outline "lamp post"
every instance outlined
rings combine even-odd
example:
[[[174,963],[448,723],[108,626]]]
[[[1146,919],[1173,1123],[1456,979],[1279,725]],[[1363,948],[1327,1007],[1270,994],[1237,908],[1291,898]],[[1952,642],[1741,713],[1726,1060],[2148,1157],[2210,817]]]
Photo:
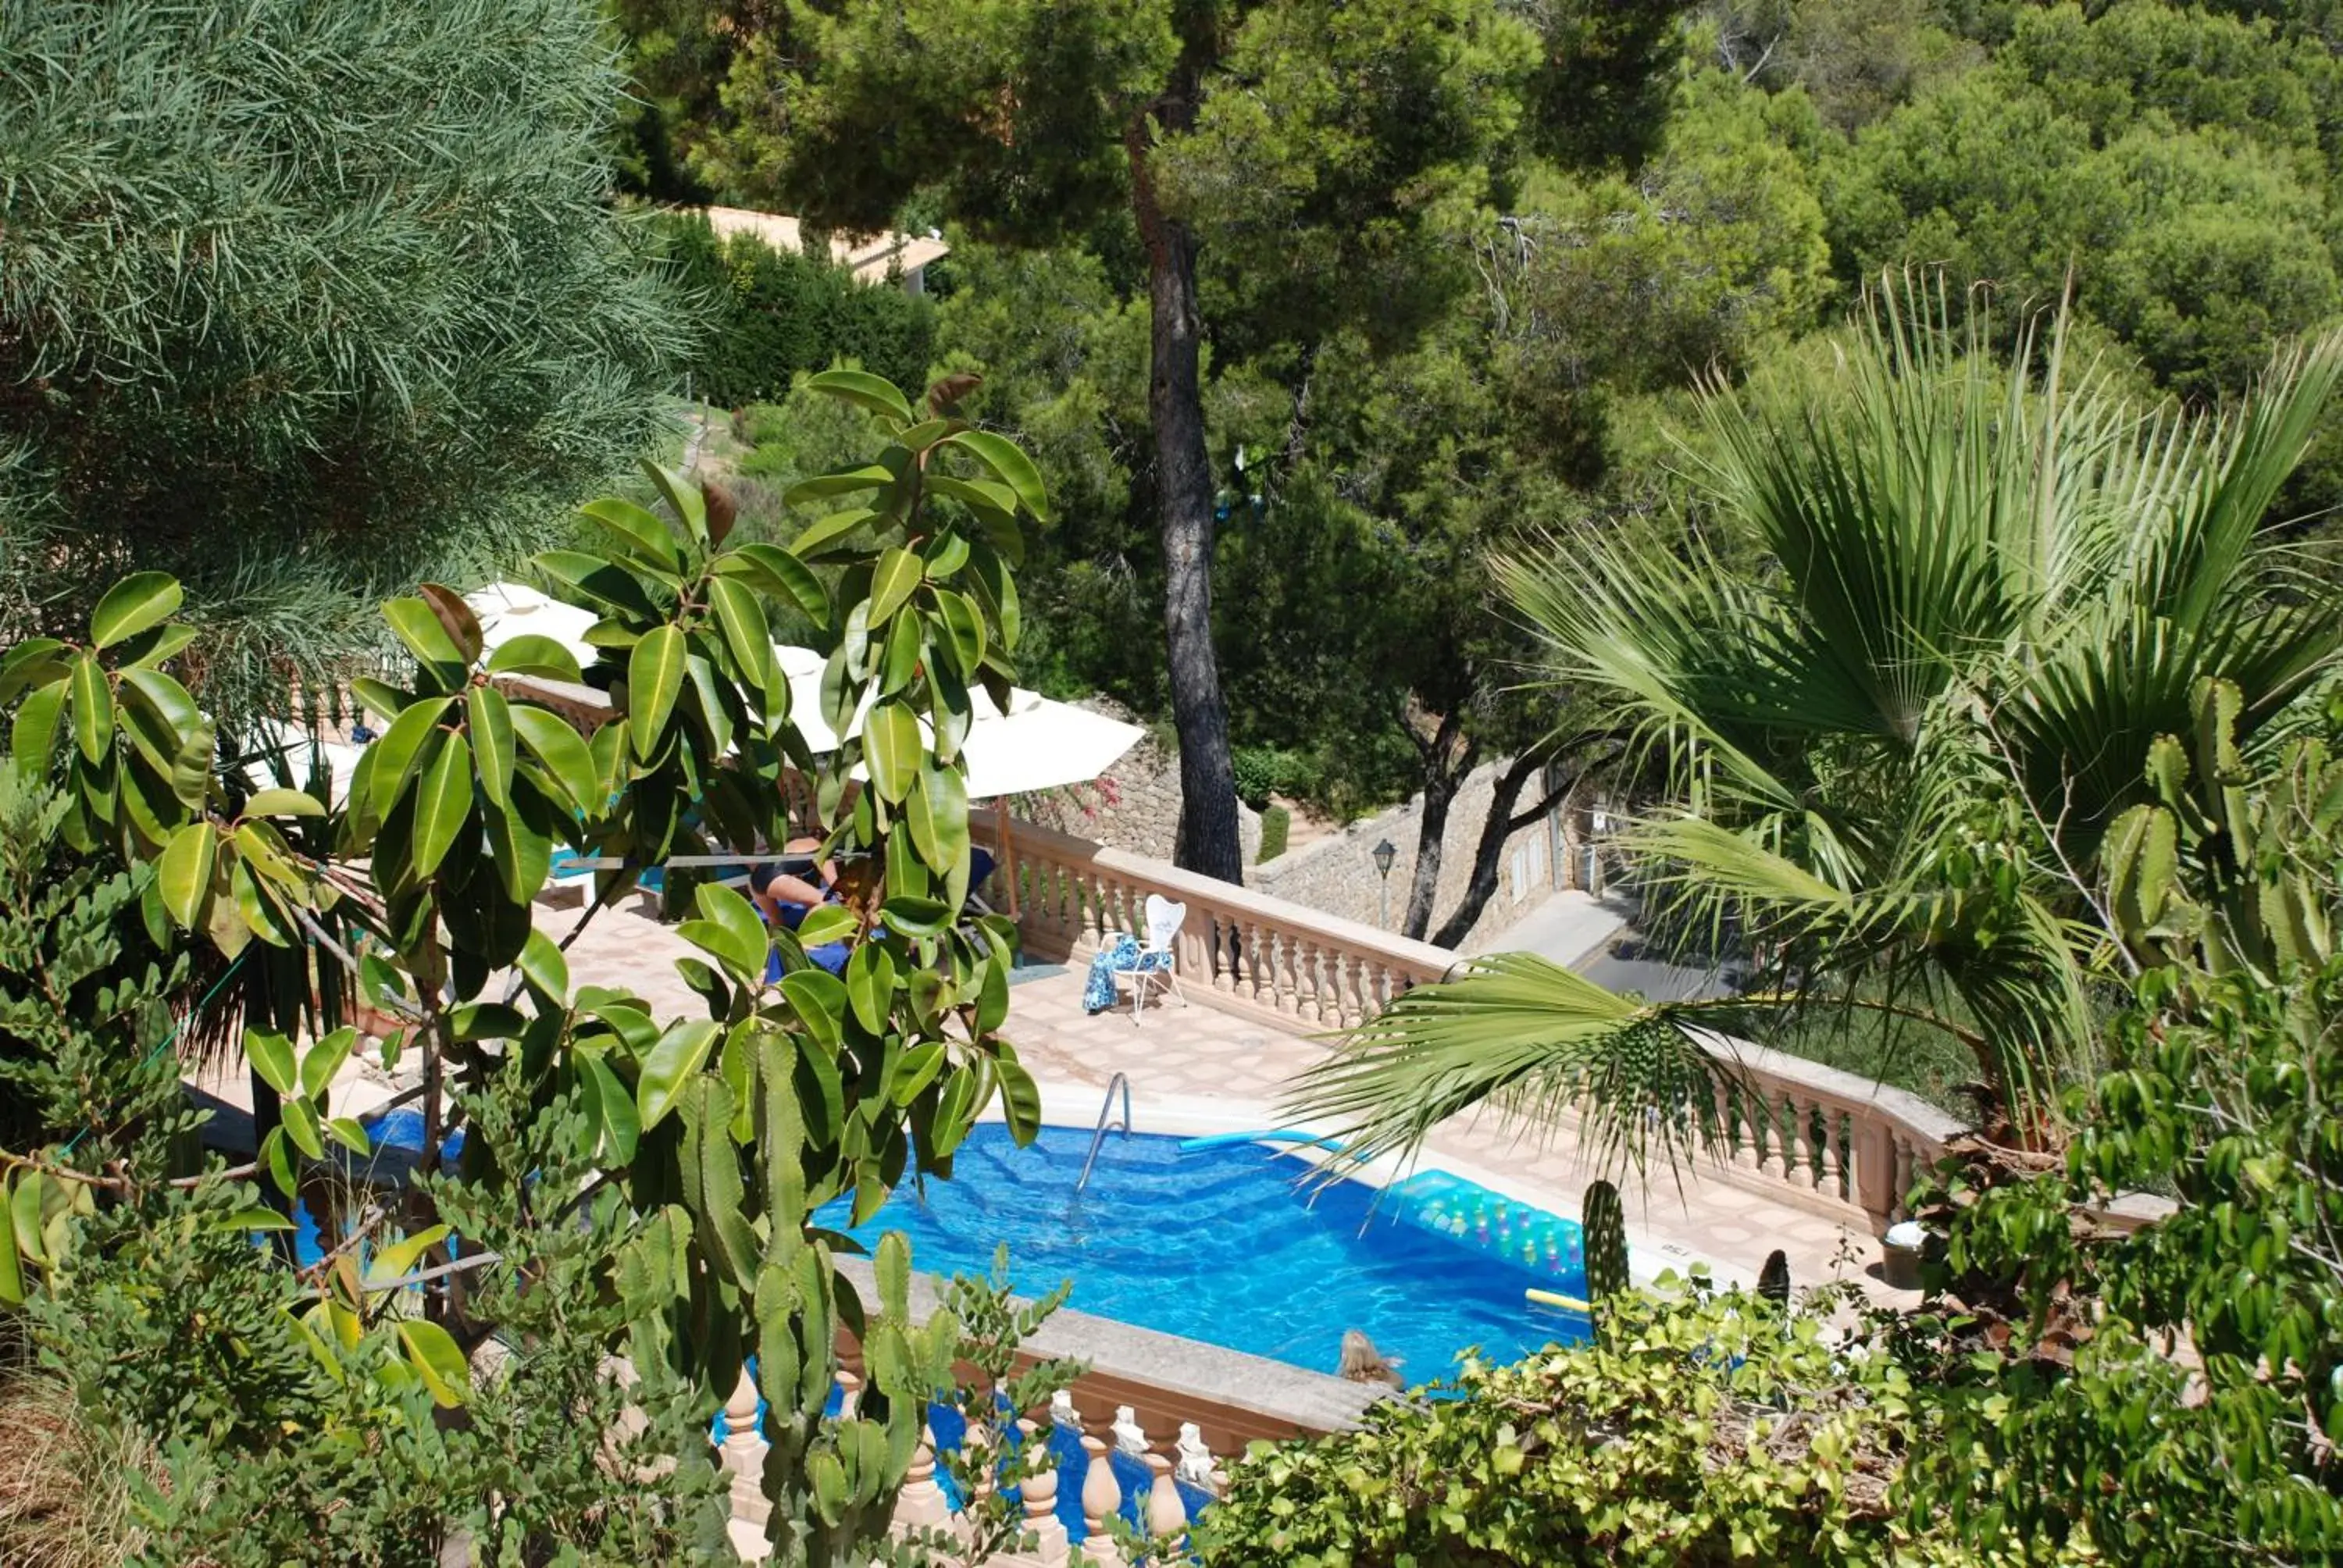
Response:
[[[1388,839],[1383,839],[1371,852],[1371,857],[1382,879],[1379,900],[1379,926],[1388,930],[1388,878],[1395,859],[1397,849]]]

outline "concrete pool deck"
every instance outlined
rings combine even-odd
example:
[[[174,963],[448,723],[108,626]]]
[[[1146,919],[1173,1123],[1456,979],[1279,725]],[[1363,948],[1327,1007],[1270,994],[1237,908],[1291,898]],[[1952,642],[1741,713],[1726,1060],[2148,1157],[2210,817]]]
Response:
[[[1128,1075],[1137,1130],[1187,1133],[1279,1126],[1276,1108],[1289,1081],[1329,1055],[1329,1044],[1196,1001],[1159,1000],[1136,1025],[1127,1005],[1093,1017],[1081,1010],[1082,967],[1045,970],[1013,986],[1007,1034],[1044,1090],[1045,1114],[1051,1122],[1087,1127],[1095,1121],[1106,1087],[1117,1071]],[[1917,1292],[1894,1291],[1878,1280],[1879,1244],[1867,1231],[1690,1170],[1680,1185],[1664,1171],[1654,1171],[1647,1184],[1601,1168],[1570,1127],[1509,1128],[1493,1112],[1456,1118],[1436,1129],[1421,1161],[1566,1216],[1576,1217],[1585,1183],[1606,1173],[1621,1186],[1639,1276],[1704,1261],[1724,1280],[1751,1283],[1771,1250],[1785,1252],[1795,1287],[1851,1278],[1883,1303],[1916,1304]],[[625,985],[645,996],[660,1014],[698,1014],[705,1006],[673,970],[672,960],[694,951],[653,917],[646,899],[598,914],[568,955],[574,982]],[[538,925],[557,939],[569,934],[579,911],[538,906]]]

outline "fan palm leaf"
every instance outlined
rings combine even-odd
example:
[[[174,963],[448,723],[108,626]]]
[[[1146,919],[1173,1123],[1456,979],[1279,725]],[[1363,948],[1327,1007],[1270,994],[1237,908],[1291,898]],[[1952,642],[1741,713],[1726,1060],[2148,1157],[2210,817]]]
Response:
[[[1766,556],[1770,569],[1755,580],[1728,572],[1704,544],[1660,556],[1606,536],[1493,561],[1499,587],[1540,641],[1550,678],[1615,701],[1665,798],[1620,840],[1668,927],[1750,943],[1766,969],[1762,1005],[1649,1006],[1520,954],[1478,960],[1446,982],[1408,993],[1295,1086],[1293,1111],[1337,1124],[1363,1155],[1413,1150],[1439,1121],[1480,1103],[1533,1120],[1573,1107],[1606,1153],[1676,1162],[1715,1137],[1715,1092],[1733,1069],[1714,1031],[1733,1017],[1754,1024],[1825,1003],[1920,1018],[1957,1037],[2022,1135],[2048,1131],[2058,1088],[2091,1053],[2093,966],[2109,948],[2083,895],[2104,826],[2137,797],[2149,741],[2189,728],[2195,682],[2219,674],[2243,693],[2245,738],[2335,665],[2343,648],[2343,589],[2304,572],[2267,528],[2268,512],[2343,376],[2343,335],[2280,355],[2253,400],[2236,410],[2142,415],[2094,368],[2067,366],[2064,312],[1998,360],[1955,327],[1944,290],[1908,281],[1871,296],[1827,408],[1779,418],[1752,410],[1722,383],[1706,387],[1695,477]]]

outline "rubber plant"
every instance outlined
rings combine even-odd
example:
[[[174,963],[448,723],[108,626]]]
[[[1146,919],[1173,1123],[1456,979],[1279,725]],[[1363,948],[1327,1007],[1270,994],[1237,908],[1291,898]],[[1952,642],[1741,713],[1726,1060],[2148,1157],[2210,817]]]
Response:
[[[1039,1125],[1039,1092],[1003,1034],[1015,930],[999,917],[962,918],[971,864],[963,747],[981,688],[1005,709],[1018,634],[1021,524],[1046,512],[1038,470],[1017,447],[866,373],[840,369],[808,384],[869,414],[878,450],[870,463],[799,484],[787,503],[818,511],[786,546],[735,540],[726,494],[652,467],[650,507],[613,496],[584,507],[592,546],[539,556],[534,567],[560,597],[596,610],[594,672],[548,638],[518,636],[490,650],[460,594],[436,584],[383,607],[412,669],[349,684],[380,725],[341,800],[321,781],[233,801],[196,699],[163,668],[195,635],[170,621],[179,587],[151,573],[127,579],[99,606],[86,646],[27,642],[0,658],[0,706],[15,703],[9,763],[64,781],[79,835],[157,866],[149,924],[233,950],[254,939],[357,970],[367,1000],[405,1021],[386,1050],[419,1051],[424,1079],[421,1175],[356,1285],[327,1269],[299,1312],[322,1361],[352,1365],[361,1337],[381,1336],[445,1404],[464,1400],[464,1292],[434,1293],[427,1317],[389,1320],[376,1287],[410,1270],[451,1285],[500,1262],[493,1250],[452,1256],[431,1195],[458,1185],[469,1207],[562,1222],[481,1137],[447,1157],[467,1107],[518,1081],[530,1111],[592,1152],[598,1203],[621,1194],[632,1223],[608,1259],[606,1285],[631,1309],[628,1353],[687,1378],[714,1409],[753,1354],[771,1449],[763,1481],[778,1561],[862,1563],[905,1550],[884,1537],[930,1400],[950,1392],[960,1327],[950,1312],[911,1321],[907,1244],[892,1234],[877,1248],[877,1301],[865,1302],[837,1260],[856,1246],[814,1219],[834,1199],[865,1221],[903,1180],[948,1177],[960,1143],[996,1096],[1019,1142]],[[702,884],[679,933],[705,957],[679,965],[704,1010],[669,1020],[622,988],[572,985],[564,949],[530,919],[557,844],[610,858],[585,920],[628,893],[641,868],[711,842],[783,839],[789,773],[807,779],[841,896],[793,933],[770,931],[739,892]],[[329,1085],[353,1037],[334,1032],[306,1046],[255,1030],[246,1050],[287,1100],[286,1125],[251,1168],[289,1191],[333,1139],[366,1150],[364,1130],[329,1114]],[[821,716],[844,742],[816,757],[795,724],[767,608],[778,599],[812,620],[825,641]],[[854,1415],[827,1415],[841,1331],[860,1343],[868,1382]],[[581,734],[563,689],[608,678],[609,717]],[[313,913],[339,900],[369,935],[356,954],[327,938]],[[809,961],[808,946],[850,944],[842,978]],[[297,842],[277,825],[317,819]]]

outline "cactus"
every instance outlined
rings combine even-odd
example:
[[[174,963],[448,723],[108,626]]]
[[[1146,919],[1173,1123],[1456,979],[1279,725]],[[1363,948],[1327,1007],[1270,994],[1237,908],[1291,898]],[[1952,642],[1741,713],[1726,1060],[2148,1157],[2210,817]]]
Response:
[[[1790,1299],[1790,1275],[1785,1251],[1776,1249],[1767,1255],[1759,1275],[1756,1289],[1759,1295],[1786,1312]]]
[[[1609,1181],[1598,1181],[1588,1185],[1583,1201],[1584,1251],[1590,1304],[1599,1311],[1604,1298],[1627,1289],[1628,1269],[1623,1211],[1617,1189]]]

